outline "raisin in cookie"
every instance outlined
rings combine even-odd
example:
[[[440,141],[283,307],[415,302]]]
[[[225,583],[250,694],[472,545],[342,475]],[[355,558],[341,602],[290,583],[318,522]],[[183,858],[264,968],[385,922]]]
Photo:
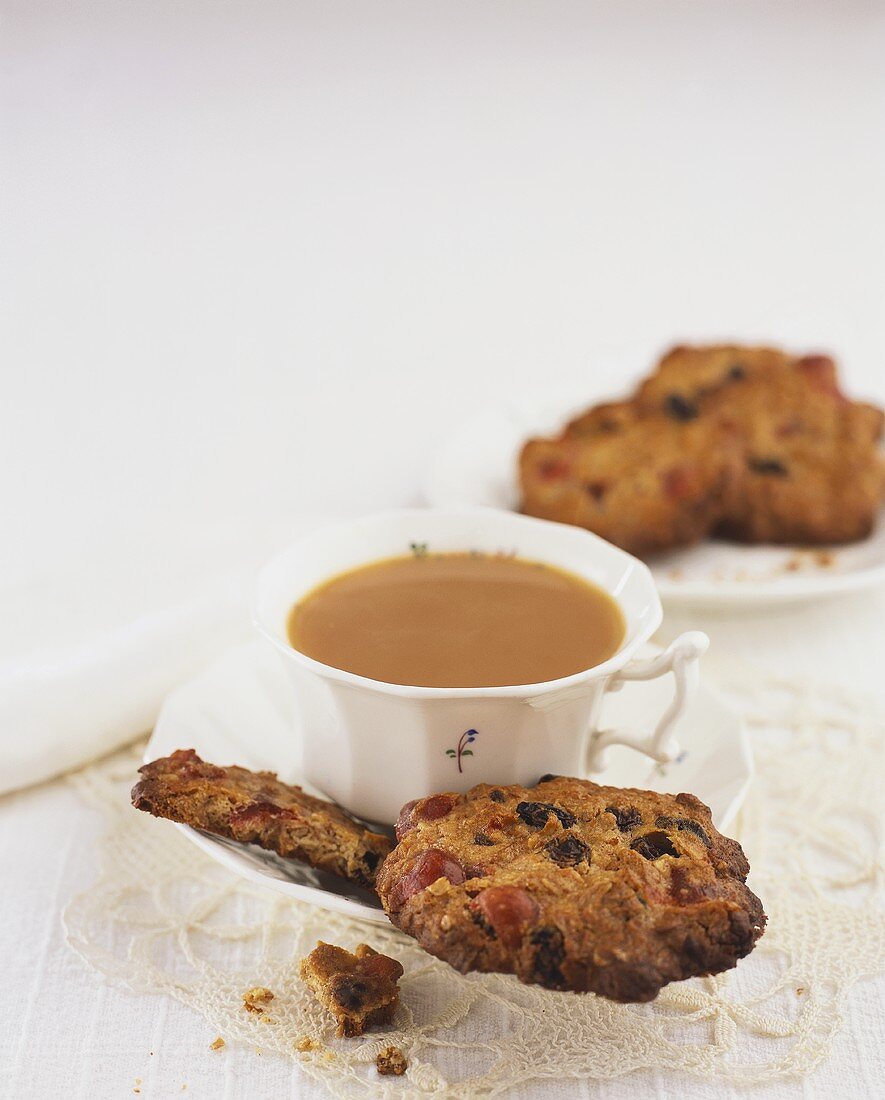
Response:
[[[272,772],[253,772],[238,766],[220,767],[202,761],[193,749],[175,751],[171,756],[153,761],[139,769],[142,778],[132,790],[132,804],[138,809],[239,841],[257,844],[287,858],[302,860],[312,866],[336,873],[362,885],[372,885],[378,865],[392,847],[388,838],[370,831],[335,805],[309,795],[299,787],[283,783]]]
[[[335,1018],[338,1025],[337,1034],[340,1038],[360,1036],[368,1026],[391,1022],[398,1002],[398,982],[404,968],[395,960],[377,952],[366,944],[358,944],[353,954],[340,947],[320,941],[312,952],[300,962],[300,975],[319,1001]]]
[[[740,845],[715,831],[708,808],[691,794],[670,795],[600,786],[577,778],[546,777],[534,788],[480,784],[464,795],[440,794],[404,806],[397,828],[399,843],[380,869],[376,886],[391,921],[457,970],[513,973],[523,981],[558,990],[591,991],[622,1002],[651,1000],[670,981],[725,971],[751,951],[767,920],[758,899],[744,884],[749,867]]]

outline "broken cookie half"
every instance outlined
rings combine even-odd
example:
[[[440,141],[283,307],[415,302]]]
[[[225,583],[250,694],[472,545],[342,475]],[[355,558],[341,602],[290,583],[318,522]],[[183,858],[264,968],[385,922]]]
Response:
[[[389,839],[368,829],[334,804],[309,795],[299,787],[281,782],[273,772],[256,772],[237,766],[220,767],[202,760],[193,749],[183,749],[140,767],[141,779],[132,790],[132,803],[137,809],[241,842],[257,844],[283,857],[297,859],[365,886],[373,885],[377,869],[391,848]]]

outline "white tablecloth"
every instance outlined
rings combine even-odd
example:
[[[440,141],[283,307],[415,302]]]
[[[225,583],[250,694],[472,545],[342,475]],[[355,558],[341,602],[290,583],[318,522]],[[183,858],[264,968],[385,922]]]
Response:
[[[2,20],[4,245],[0,258],[7,315],[2,340],[0,610],[17,629],[0,633],[0,661],[75,641],[84,619],[109,609],[76,586],[77,561],[107,547],[137,542],[129,590],[115,589],[109,608],[117,618],[152,585],[151,562],[170,562],[183,545],[183,580],[244,561],[307,511],[351,512],[415,501],[433,449],[462,418],[496,402],[507,389],[553,380],[572,389],[600,365],[634,375],[670,340],[732,336],[834,350],[844,361],[851,389],[883,399],[885,248],[882,54],[885,14],[862,6],[673,5],[352,3],[53,0],[38,5],[9,0]],[[297,1096],[320,1100],[294,1064],[244,1048],[210,1052],[207,1025],[174,1002],[113,989],[64,946],[60,909],[94,874],[97,820],[61,782],[0,799],[0,1093],[11,1098],[55,1096]],[[714,637],[709,666],[742,659],[884,694],[880,660],[885,593],[879,591],[810,608],[755,616],[668,616],[664,632],[701,625]],[[833,1055],[807,1081],[772,1084],[769,1095],[869,1097],[885,1075],[882,1016],[874,984],[857,987]],[[532,1090],[536,1096],[724,1096],[714,1085],[666,1077],[584,1085],[569,1081]],[[0,746],[13,744],[19,730],[0,729]]]
[[[86,808],[72,788],[58,782],[0,799],[0,868],[7,888],[0,892],[0,927],[3,931],[5,976],[0,992],[0,1095],[11,1099],[68,1095],[74,1100],[131,1095],[132,1088],[162,1100],[182,1093],[200,1100],[214,1100],[218,1097],[287,1096],[319,1100],[326,1091],[303,1078],[297,1064],[271,1053],[231,1044],[218,1053],[208,1048],[216,1036],[208,1023],[173,1000],[121,990],[90,969],[66,945],[59,915],[63,904],[96,877],[95,843],[106,822],[98,813]],[[862,981],[850,994],[845,1022],[828,1059],[805,1079],[786,1080],[738,1091],[704,1080],[642,1073],[610,1082],[545,1081],[518,1093],[531,1100],[600,1096],[613,1100],[642,1096],[698,1098],[755,1097],[801,1098],[839,1096],[849,1100],[866,1100],[880,1091],[883,1068],[883,981]],[[807,644],[796,630],[789,646],[776,636],[767,644],[767,621],[754,616],[724,624],[706,623],[721,657],[727,636],[735,650],[783,668],[802,667],[848,682],[848,665],[858,657],[850,642],[857,628],[857,610],[842,602],[830,606],[826,621],[836,649],[844,641],[846,661],[841,667],[817,660],[817,646]],[[852,671],[872,684],[876,658],[870,653],[864,665]],[[885,604],[885,592],[877,597],[879,615]]]

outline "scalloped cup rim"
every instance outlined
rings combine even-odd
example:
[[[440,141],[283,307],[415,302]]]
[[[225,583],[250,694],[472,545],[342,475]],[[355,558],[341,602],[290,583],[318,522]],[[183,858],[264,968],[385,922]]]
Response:
[[[316,674],[349,686],[379,691],[404,698],[428,699],[439,698],[494,698],[523,697],[528,693],[540,697],[616,673],[657,630],[664,616],[653,575],[645,563],[593,533],[581,528],[484,506],[454,506],[447,508],[401,508],[372,513],[354,520],[344,520],[323,527],[296,540],[269,560],[259,573],[256,595],[252,605],[252,621],[257,631],[285,656]],[[652,609],[642,627],[624,640],[615,653],[604,661],[566,677],[534,683],[488,687],[451,687],[404,685],[377,680],[325,664],[297,650],[281,630],[270,625],[264,604],[268,577],[289,564],[297,549],[325,537],[332,537],[361,526],[378,525],[413,517],[419,521],[431,516],[457,519],[502,520],[535,528],[548,528],[557,534],[584,541],[596,551],[624,564],[623,580],[635,575],[645,580]],[[289,608],[315,585],[309,584],[290,598]],[[349,568],[379,560],[378,554],[361,557]],[[600,585],[619,603],[629,628],[627,613],[617,594],[604,585]],[[325,580],[347,570],[329,572]]]

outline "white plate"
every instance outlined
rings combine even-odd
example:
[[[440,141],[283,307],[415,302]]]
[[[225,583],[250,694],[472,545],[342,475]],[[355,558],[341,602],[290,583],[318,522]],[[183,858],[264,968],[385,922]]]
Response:
[[[265,642],[256,641],[235,649],[167,698],[145,752],[145,761],[169,754],[177,748],[194,748],[205,760],[221,765],[238,764],[255,769],[277,770],[275,747],[289,742],[295,736],[290,718],[291,687],[278,656]],[[663,791],[694,793],[710,806],[717,826],[725,829],[745,796],[752,774],[752,756],[741,718],[711,689],[703,686],[679,727],[678,736],[683,752],[674,764],[661,766],[626,748],[611,748],[604,782]],[[383,923],[387,919],[371,892],[257,848],[231,842],[182,826],[178,826],[194,843],[219,862],[248,879],[309,903],[367,920]],[[644,684],[628,684],[606,700],[605,723],[631,728],[648,725],[648,715],[659,714],[670,700],[672,690],[667,677]],[[301,782],[297,773],[280,774],[288,782]]]
[[[816,599],[870,586],[885,581],[885,522],[880,522],[872,535],[861,543],[829,549],[799,550],[787,547],[753,546],[714,540],[654,558],[648,562],[663,600],[709,606],[750,606]],[[482,505],[512,510],[518,507],[517,457],[522,443],[531,436],[555,433],[572,416],[596,400],[585,396],[577,401],[564,397],[543,402],[513,402],[462,427],[439,452],[425,487],[424,498],[431,506]]]

